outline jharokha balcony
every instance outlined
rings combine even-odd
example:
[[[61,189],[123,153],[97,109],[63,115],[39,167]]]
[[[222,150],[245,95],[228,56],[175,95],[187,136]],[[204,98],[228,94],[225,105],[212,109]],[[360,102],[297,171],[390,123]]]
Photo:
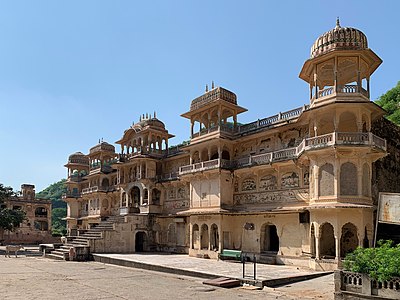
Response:
[[[255,165],[270,164],[274,162],[293,159],[297,159],[303,152],[313,150],[335,146],[365,146],[372,147],[380,151],[386,151],[386,140],[379,137],[371,133],[357,132],[335,132],[315,137],[306,138],[296,147],[279,150],[257,155],[251,155],[236,160],[230,161],[222,159],[216,159],[192,164],[180,167],[179,171],[179,175],[183,175],[220,168],[227,169],[235,169]]]

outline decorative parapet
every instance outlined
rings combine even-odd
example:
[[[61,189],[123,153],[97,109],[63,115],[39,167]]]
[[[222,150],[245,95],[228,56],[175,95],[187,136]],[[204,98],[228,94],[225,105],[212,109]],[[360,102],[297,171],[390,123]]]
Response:
[[[396,277],[384,282],[378,282],[372,279],[366,274],[337,270],[334,275],[335,289],[335,299],[376,299],[376,296],[386,299],[400,299],[400,278]]]
[[[309,108],[308,104],[304,106],[284,112],[281,112],[273,116],[272,116],[265,118],[246,124],[240,125],[238,128],[238,133],[244,133],[261,128],[270,126],[274,124],[289,120],[298,118],[303,112]]]
[[[270,164],[274,162],[293,159],[296,159],[301,156],[304,151],[306,151],[334,146],[346,145],[351,146],[369,146],[377,148],[386,152],[386,140],[379,137],[371,133],[357,132],[334,132],[332,133],[305,139],[296,147],[288,148],[257,155],[252,155],[231,161],[220,159],[216,159],[197,163],[180,167],[179,171],[179,175],[183,175],[198,172],[219,168],[231,169],[235,169],[257,165]]]
[[[196,98],[191,102],[190,111],[191,111],[195,110],[212,102],[219,100],[223,100],[231,103],[237,105],[237,98],[235,94],[223,88],[219,87],[215,88],[201,96]]]

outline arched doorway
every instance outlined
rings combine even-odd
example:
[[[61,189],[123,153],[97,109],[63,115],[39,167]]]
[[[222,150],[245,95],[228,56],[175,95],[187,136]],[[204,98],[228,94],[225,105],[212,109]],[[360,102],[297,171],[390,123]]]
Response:
[[[279,250],[279,239],[276,226],[271,224],[264,224],[261,229],[261,236],[260,241],[261,243],[260,248],[261,252],[278,252]]]
[[[141,231],[140,231],[136,233],[135,240],[135,252],[144,252],[146,248],[147,244],[147,236],[145,232]]]
[[[199,226],[196,224],[194,224],[192,228],[192,248],[196,250],[199,249]]]
[[[359,242],[357,234],[357,229],[355,225],[351,223],[346,223],[342,228],[341,240],[340,245],[340,256],[343,258],[349,253],[353,252],[357,247],[359,244]]]
[[[335,256],[335,243],[334,230],[333,226],[329,223],[325,223],[321,226],[320,231],[320,253],[321,257],[332,258],[336,257]]]
[[[219,241],[218,226],[216,224],[212,224],[211,227],[211,234],[210,239],[211,237],[210,246],[211,250],[213,250],[218,251],[219,247]]]

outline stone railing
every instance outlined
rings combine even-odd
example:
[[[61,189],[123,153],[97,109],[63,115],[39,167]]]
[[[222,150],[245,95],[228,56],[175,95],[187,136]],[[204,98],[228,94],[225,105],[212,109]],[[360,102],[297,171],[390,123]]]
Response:
[[[284,121],[288,121],[288,120],[297,118],[301,115],[303,111],[307,110],[309,106],[305,105],[304,106],[288,111],[279,113],[279,114],[269,117],[255,121],[251,123],[245,124],[238,126],[238,133],[244,133],[261,128],[270,126],[276,123],[278,123]]]
[[[78,182],[82,181],[85,175],[83,175],[73,174],[68,177],[68,181],[77,182]]]
[[[98,192],[112,192],[116,190],[116,186],[112,185],[112,186],[105,187],[99,186],[95,186],[88,188],[82,189],[82,195],[85,194],[93,193]]]
[[[231,162],[227,160],[221,159],[213,159],[215,160],[211,160],[197,163],[185,166],[180,167],[179,170],[179,175],[189,174],[191,173],[200,172],[213,169],[222,168],[231,168]]]
[[[309,106],[305,104],[304,106],[291,110],[285,112],[281,112],[278,114],[252,122],[247,124],[239,125],[235,128],[230,125],[224,124],[219,125],[221,126],[215,126],[208,128],[204,128],[198,132],[197,132],[192,135],[192,139],[204,135],[217,131],[226,133],[235,134],[242,134],[254,130],[261,128],[270,126],[274,124],[279,123],[283,121],[286,121],[297,118],[301,115],[303,111],[307,110]]]
[[[342,85],[337,87],[335,92],[335,87],[327,87],[323,89],[318,91],[318,99],[321,98],[335,94],[352,94],[359,93],[368,98],[369,97],[368,93],[369,92],[362,87],[357,85]],[[315,94],[312,100],[315,100]]]
[[[393,278],[390,280],[382,282],[378,282],[369,278],[369,276],[365,274],[357,273],[346,271],[337,270],[334,275],[335,289],[335,299],[376,299],[376,296],[386,299],[400,299],[400,278]]]
[[[161,181],[167,181],[174,180],[178,179],[178,172],[170,172],[172,173],[161,174],[163,175],[158,175],[156,176],[156,180]]]
[[[231,161],[216,159],[197,163],[180,167],[179,171],[179,175],[182,175],[217,168],[235,169],[255,165],[269,164],[278,161],[294,159],[298,158],[304,151],[334,146],[335,145],[348,145],[361,146],[365,145],[378,148],[386,152],[386,140],[383,139],[371,133],[357,132],[334,132],[328,134],[304,139],[297,147],[293,147],[257,155],[251,155]]]

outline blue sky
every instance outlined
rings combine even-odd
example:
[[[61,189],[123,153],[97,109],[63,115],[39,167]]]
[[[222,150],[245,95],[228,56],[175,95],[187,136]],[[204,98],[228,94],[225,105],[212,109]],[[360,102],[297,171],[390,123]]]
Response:
[[[132,123],[138,121],[140,114],[156,111],[158,117],[176,137],[169,142],[171,146],[189,138],[190,122],[179,115],[189,110],[190,101],[204,92],[204,87],[212,81],[236,93],[240,105],[250,110],[239,116],[239,122],[245,123],[307,104],[309,88],[298,76],[304,61],[309,57],[311,45],[318,36],[334,27],[338,15],[342,25],[360,29],[367,35],[370,46],[384,61],[371,79],[372,99],[375,99],[399,82],[400,61],[399,56],[400,41],[398,37],[400,2],[396,1],[235,1],[191,1],[187,0],[175,1],[19,1],[0,1],[0,107],[1,111],[0,132],[0,182],[18,190],[23,182],[35,184],[38,191],[66,176],[65,164],[69,154],[78,151],[86,152],[102,138],[113,144]]]

